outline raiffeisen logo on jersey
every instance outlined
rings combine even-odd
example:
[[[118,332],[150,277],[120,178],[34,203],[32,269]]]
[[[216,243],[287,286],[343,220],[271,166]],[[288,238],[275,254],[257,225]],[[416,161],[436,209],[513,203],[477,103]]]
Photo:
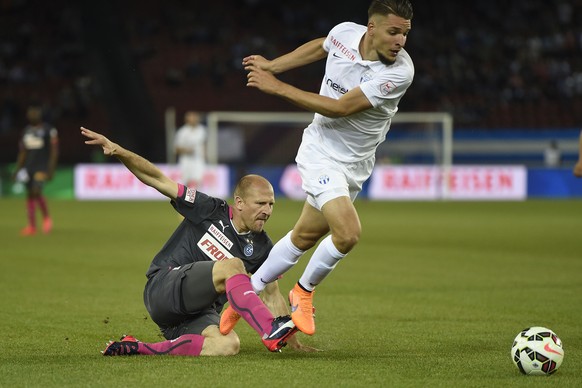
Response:
[[[233,245],[233,242],[229,239],[217,228],[212,224],[211,224],[208,230],[212,235],[218,239],[218,241],[222,243],[227,249],[231,249]],[[225,226],[228,227],[228,225]]]
[[[340,52],[348,59],[352,61],[353,61],[357,58],[356,57],[351,51],[348,47],[345,46],[338,40],[335,37],[331,36],[330,41],[334,46],[338,48],[339,52]]]

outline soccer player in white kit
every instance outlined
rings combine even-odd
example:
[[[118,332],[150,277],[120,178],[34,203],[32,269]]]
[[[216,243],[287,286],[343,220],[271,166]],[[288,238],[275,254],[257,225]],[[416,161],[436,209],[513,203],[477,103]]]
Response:
[[[174,141],[175,151],[178,158],[178,163],[180,168],[182,183],[190,187],[199,188],[206,166],[206,158],[205,147],[207,135],[206,127],[200,123],[200,116],[197,112],[191,111],[187,111],[184,117],[185,124],[177,130]]]
[[[361,224],[353,202],[372,172],[377,146],[384,141],[399,102],[412,82],[414,74],[413,62],[404,47],[410,29],[413,12],[411,3],[407,0],[373,0],[368,10],[368,26],[347,22],[336,25],[326,37],[313,40],[274,60],[268,60],[258,54],[243,58],[243,65],[248,72],[246,85],[276,96],[315,113],[312,123],[305,129],[296,159],[304,189],[308,195],[301,214],[293,229],[275,245],[266,261],[253,275],[251,279],[254,290],[258,292],[293,266],[304,252],[312,247],[329,232],[316,249],[298,282],[289,294],[293,321],[302,332],[311,335],[315,333],[314,310],[312,301],[314,288],[323,280],[358,242],[361,232]],[[273,75],[311,63],[327,57],[325,71],[319,94],[303,91],[279,80]],[[221,319],[221,332],[225,333],[234,326],[237,316],[228,308]]]

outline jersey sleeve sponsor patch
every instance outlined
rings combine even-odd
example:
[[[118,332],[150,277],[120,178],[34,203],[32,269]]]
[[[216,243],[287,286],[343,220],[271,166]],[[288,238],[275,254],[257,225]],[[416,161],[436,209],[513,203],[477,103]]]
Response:
[[[184,199],[185,201],[190,203],[194,203],[196,194],[196,190],[195,189],[187,188]]]
[[[380,86],[382,95],[386,96],[393,92],[396,88],[395,82],[389,81],[385,83]]]

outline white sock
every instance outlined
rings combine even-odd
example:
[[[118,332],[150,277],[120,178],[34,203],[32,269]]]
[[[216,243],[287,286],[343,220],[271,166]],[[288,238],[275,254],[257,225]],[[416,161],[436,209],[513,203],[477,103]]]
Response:
[[[347,255],[339,252],[333,243],[331,235],[329,235],[321,242],[313,254],[299,281],[302,287],[311,292],[335,267],[342,258]]]
[[[304,252],[295,246],[291,240],[291,231],[274,245],[265,262],[260,267],[251,277],[251,283],[255,292],[258,294],[265,288],[267,284],[272,282],[295,265],[298,261],[300,257]]]

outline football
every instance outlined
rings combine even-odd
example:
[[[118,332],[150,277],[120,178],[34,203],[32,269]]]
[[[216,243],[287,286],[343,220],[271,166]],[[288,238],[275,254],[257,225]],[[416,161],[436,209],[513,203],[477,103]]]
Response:
[[[550,375],[557,371],[562,363],[564,356],[564,352],[561,340],[552,330],[544,327],[531,327],[523,330],[515,337],[511,351],[511,355],[513,362],[520,371],[522,373],[526,375]]]

